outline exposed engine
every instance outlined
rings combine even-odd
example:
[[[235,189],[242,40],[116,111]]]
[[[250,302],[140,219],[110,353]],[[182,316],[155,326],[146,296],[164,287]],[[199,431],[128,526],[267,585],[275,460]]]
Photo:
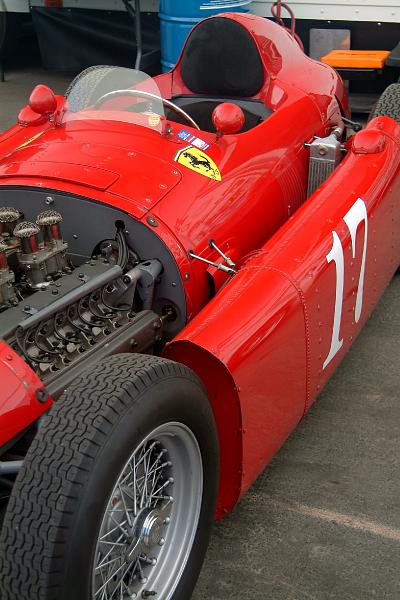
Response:
[[[123,225],[116,226],[114,239],[99,240],[91,258],[77,265],[73,263],[68,251],[69,245],[62,237],[62,214],[55,210],[46,210],[37,215],[35,222],[24,220],[21,211],[11,207],[0,207],[0,334],[10,346],[26,360],[48,386],[53,395],[59,394],[77,374],[93,360],[116,352],[133,351],[150,351],[155,344],[161,340],[164,321],[172,317],[168,311],[158,314],[152,310],[155,285],[159,280],[163,267],[158,259],[141,261],[135,252],[128,246]]]

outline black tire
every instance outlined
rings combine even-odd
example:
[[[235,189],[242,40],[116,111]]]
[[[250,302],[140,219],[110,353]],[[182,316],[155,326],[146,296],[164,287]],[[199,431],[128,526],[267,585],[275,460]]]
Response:
[[[207,547],[214,514],[218,482],[218,444],[213,414],[203,386],[194,373],[184,366],[158,357],[128,354],[114,356],[102,362],[76,380],[46,416],[30,449],[12,492],[1,536],[0,565],[0,596],[2,600],[92,600],[92,573],[96,543],[101,533],[100,524],[108,514],[105,510],[114,501],[115,483],[131,453],[155,428],[165,423],[176,422],[192,432],[200,449],[203,468],[203,490],[196,532],[190,547],[189,558],[175,589],[171,591],[171,600],[189,600],[199,573]],[[166,600],[159,593],[156,598]]]
[[[395,83],[390,85],[385,89],[371,113],[370,119],[379,116],[388,116],[394,119],[400,124],[400,83]]]

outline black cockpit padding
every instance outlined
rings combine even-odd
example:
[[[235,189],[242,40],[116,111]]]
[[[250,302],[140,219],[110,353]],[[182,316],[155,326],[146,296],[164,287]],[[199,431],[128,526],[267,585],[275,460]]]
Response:
[[[257,46],[248,31],[239,23],[224,17],[214,17],[201,22],[191,33],[183,53],[180,69],[183,82],[192,93],[230,97],[251,97],[257,94],[262,87],[264,80],[264,70]]]

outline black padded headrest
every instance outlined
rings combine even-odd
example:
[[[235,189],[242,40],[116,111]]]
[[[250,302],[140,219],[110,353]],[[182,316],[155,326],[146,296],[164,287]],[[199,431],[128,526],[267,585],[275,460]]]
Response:
[[[251,97],[259,92],[264,82],[264,70],[257,46],[248,31],[240,24],[228,18],[222,17],[214,17],[201,22],[191,33],[184,50],[181,61],[180,71],[183,82],[193,93],[233,97]]]

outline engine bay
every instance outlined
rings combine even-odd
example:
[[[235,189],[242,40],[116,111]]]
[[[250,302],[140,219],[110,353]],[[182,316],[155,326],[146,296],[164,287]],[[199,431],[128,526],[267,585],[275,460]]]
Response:
[[[73,245],[80,235],[68,233],[72,230],[66,223],[67,236],[63,234],[64,222],[62,211],[53,207],[42,210],[28,220],[23,209],[11,205],[0,207],[0,337],[32,367],[46,385],[53,396],[59,395],[76,375],[93,361],[117,352],[152,352],[155,346],[170,337],[179,316],[174,300],[165,298],[165,290],[159,291],[167,270],[157,256],[142,258],[136,248],[132,249],[132,239],[125,220],[115,219],[106,225],[110,237],[100,237],[92,248],[86,247],[83,254]]]

